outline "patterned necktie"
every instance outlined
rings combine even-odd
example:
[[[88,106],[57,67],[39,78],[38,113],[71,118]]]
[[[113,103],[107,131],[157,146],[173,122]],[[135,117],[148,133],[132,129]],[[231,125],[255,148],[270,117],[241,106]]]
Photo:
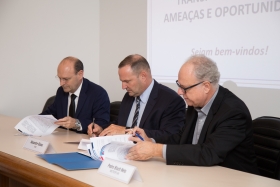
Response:
[[[132,124],[131,128],[135,128],[133,127],[137,126],[137,122],[139,114],[140,104],[140,102],[141,100],[139,96],[137,97],[136,98],[136,107],[134,115]]]
[[[74,94],[72,94],[71,97],[71,102],[69,108],[69,116],[73,118],[75,118],[75,98],[78,97]]]

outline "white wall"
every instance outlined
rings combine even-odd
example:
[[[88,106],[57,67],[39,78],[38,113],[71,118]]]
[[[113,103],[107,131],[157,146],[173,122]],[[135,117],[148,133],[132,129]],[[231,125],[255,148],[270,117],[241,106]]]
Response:
[[[134,1],[126,0],[101,0],[100,3],[100,83],[107,91],[109,95],[111,101],[122,100],[123,96],[125,92],[121,88],[121,83],[118,76],[118,66],[121,61],[127,56],[131,54],[140,54],[146,57],[147,51],[147,24],[147,8],[145,0],[132,0]]]
[[[84,63],[85,69],[85,77],[95,82],[99,82],[99,0],[85,0],[81,1],[73,0],[24,0],[0,0],[0,83],[1,87],[0,98],[0,114],[3,114],[18,117],[23,117],[28,115],[40,113],[47,98],[55,94],[60,83],[54,78],[57,73],[57,66],[62,59],[67,56],[76,56]]]
[[[54,78],[57,66],[61,59],[69,55],[75,56],[79,58],[84,62],[85,68],[85,77],[101,85],[107,90],[111,101],[121,100],[125,92],[121,88],[121,84],[118,77],[117,71],[119,62],[129,54],[139,53],[146,57],[147,53],[147,2],[143,0],[84,0],[80,1],[74,0],[50,0],[46,1],[40,0],[0,0],[0,82],[1,86],[0,103],[0,114],[8,115],[18,117],[23,117],[32,114],[36,114],[41,111],[46,99],[50,96],[54,95],[59,84]],[[232,83],[228,82],[223,85],[228,88],[245,101],[251,112],[253,119],[263,115],[280,116],[280,90],[268,89],[241,88]],[[166,85],[177,91],[175,83]]]

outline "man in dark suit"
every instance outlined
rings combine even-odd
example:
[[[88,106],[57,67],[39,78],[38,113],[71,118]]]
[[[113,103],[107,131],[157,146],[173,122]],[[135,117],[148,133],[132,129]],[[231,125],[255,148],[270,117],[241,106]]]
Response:
[[[227,89],[218,84],[220,75],[216,64],[210,59],[202,55],[193,56],[184,64],[179,71],[177,84],[179,88],[177,93],[183,96],[188,105],[186,126],[182,132],[169,136],[154,138],[155,144],[152,139],[148,138],[143,130],[135,127],[134,132],[136,131],[143,137],[145,141],[141,141],[137,138],[130,138],[134,141],[138,141],[137,145],[130,149],[127,159],[136,160],[145,160],[154,157],[162,157],[166,159],[166,163],[172,165],[186,165],[205,166],[220,165],[226,167],[256,174],[258,173],[255,153],[253,148],[252,123],[250,112],[244,103],[240,99]]]
[[[83,63],[78,59],[74,57],[65,57],[60,63],[57,70],[57,76],[60,81],[60,86],[57,91],[54,103],[45,110],[41,115],[51,114],[58,119],[57,124],[65,128],[70,129],[76,130],[78,132],[87,133],[88,126],[93,120],[95,117],[95,123],[99,125],[104,128],[108,127],[110,112],[110,103],[108,95],[106,91],[100,86],[94,83],[83,77],[84,72],[83,67]]]
[[[139,55],[129,55],[119,64],[118,69],[119,77],[122,82],[122,88],[128,90],[121,103],[120,109],[117,121],[104,130],[95,124],[95,126],[93,131],[95,135],[105,136],[106,135],[125,134],[125,128],[132,128],[136,126],[143,128],[148,136],[153,138],[164,135],[169,135],[177,133],[181,130],[184,125],[185,115],[185,102],[176,92],[167,87],[160,84],[152,78],[150,67],[146,59]],[[92,123],[88,129],[88,134],[92,134]]]

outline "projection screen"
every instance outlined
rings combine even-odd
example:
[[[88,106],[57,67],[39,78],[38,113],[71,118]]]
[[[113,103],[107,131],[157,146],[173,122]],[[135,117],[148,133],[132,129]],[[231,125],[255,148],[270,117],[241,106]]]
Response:
[[[238,86],[280,89],[280,0],[184,0],[148,0],[148,53],[148,60],[151,66],[153,76],[158,82],[174,83],[177,78],[178,70],[188,57],[195,54],[204,54],[214,60],[217,64],[221,74],[220,85],[229,80],[236,83]]]

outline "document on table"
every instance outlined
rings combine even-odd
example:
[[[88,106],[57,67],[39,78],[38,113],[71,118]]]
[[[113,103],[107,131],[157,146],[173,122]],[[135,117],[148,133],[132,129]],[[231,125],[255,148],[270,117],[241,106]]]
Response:
[[[38,136],[45,136],[51,134],[59,125],[54,124],[55,120],[56,121],[58,120],[51,115],[32,115],[24,118],[15,126],[15,129],[19,131],[25,135]]]
[[[91,144],[87,144],[87,148],[89,152],[89,153],[94,160],[102,160],[107,157],[118,160],[119,161],[126,161],[125,157],[129,149],[133,146],[134,146],[133,142],[128,140],[128,138],[132,135],[116,135],[112,136],[96,137],[90,138]]]
[[[103,147],[101,151],[101,155],[102,159],[103,160],[107,158],[110,158],[119,161],[123,162],[127,162],[126,157],[130,148],[134,146],[134,144],[121,142],[112,142],[104,146]]]

